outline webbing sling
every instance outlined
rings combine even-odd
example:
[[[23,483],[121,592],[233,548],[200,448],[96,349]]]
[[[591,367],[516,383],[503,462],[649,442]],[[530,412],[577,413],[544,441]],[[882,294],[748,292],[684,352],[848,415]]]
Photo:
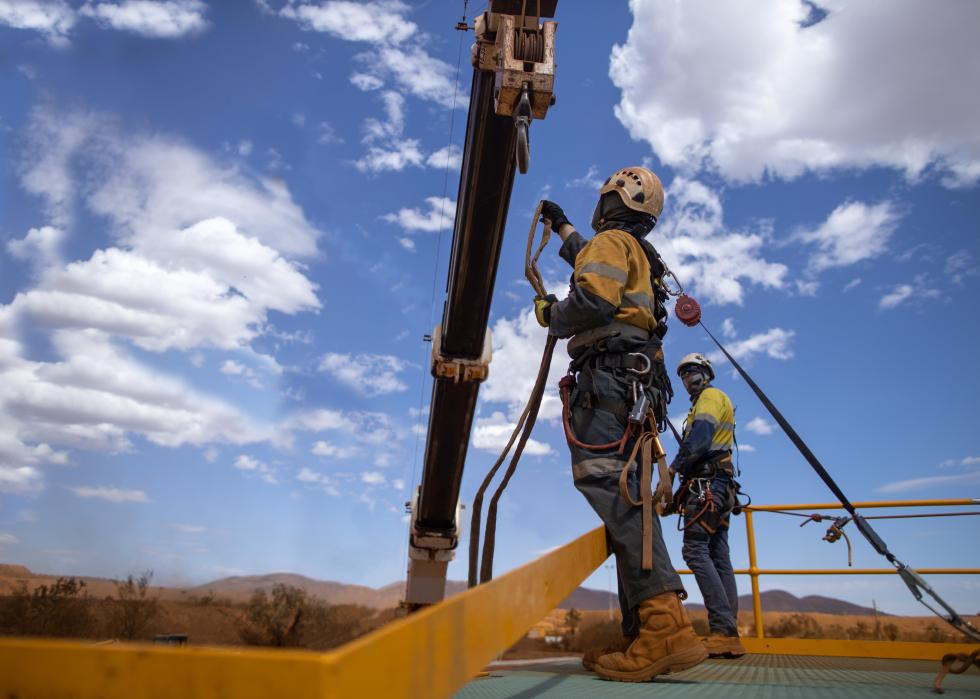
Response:
[[[896,567],[898,573],[916,599],[931,611],[961,632],[976,641],[980,641],[980,630],[964,619],[946,602],[933,589],[915,570],[898,560],[889,550],[886,544],[863,517],[859,515],[852,504],[815,455],[763,391],[703,323],[699,321],[700,325],[738,372],[813,469],[851,515],[856,527],[876,551]],[[927,602],[923,593],[928,594],[947,612],[947,617]]]

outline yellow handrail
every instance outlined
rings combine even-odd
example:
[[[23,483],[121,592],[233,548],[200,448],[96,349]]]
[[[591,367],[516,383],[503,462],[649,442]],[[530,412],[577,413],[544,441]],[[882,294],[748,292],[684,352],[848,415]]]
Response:
[[[883,569],[759,569],[757,561],[754,522],[753,516],[755,512],[804,511],[835,509],[844,509],[840,502],[834,503],[767,505],[753,505],[744,507],[749,561],[749,568],[733,571],[737,574],[746,574],[750,576],[752,592],[755,635],[757,639],[764,639],[761,600],[759,581],[760,575],[839,575],[896,574],[897,570],[893,568]],[[858,509],[918,507],[945,507],[968,506],[980,504],[980,498],[963,498],[959,499],[939,499],[853,502],[853,506]],[[980,574],[980,569],[972,568],[921,568],[916,571],[922,574]],[[691,571],[678,571],[686,574]]]
[[[12,639],[0,640],[0,697],[71,697],[75,699],[177,699],[286,697],[293,699],[356,697],[424,697],[438,699],[451,696],[500,652],[513,644],[569,594],[608,557],[604,527],[599,527],[568,544],[502,576],[393,623],[329,653],[205,648],[172,648],[144,645],[94,645],[77,642]]]

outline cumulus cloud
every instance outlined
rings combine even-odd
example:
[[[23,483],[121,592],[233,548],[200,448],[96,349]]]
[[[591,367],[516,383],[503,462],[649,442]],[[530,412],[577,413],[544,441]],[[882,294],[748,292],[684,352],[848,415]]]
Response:
[[[794,331],[781,328],[773,328],[765,332],[755,334],[745,339],[729,342],[726,347],[730,354],[738,360],[746,360],[757,354],[780,360],[787,360],[792,358],[793,354],[790,344],[795,335]],[[714,363],[721,363],[728,361],[720,351],[709,353],[708,358]]]
[[[391,355],[366,354],[354,355],[343,353],[327,353],[320,359],[319,370],[329,374],[342,383],[364,396],[374,396],[407,390],[407,386],[398,378],[398,374],[408,366],[407,362]]]
[[[773,433],[773,425],[763,418],[759,417],[755,417],[745,424],[745,429],[756,434],[763,435],[768,435]]]
[[[458,170],[461,166],[462,158],[462,152],[460,148],[453,143],[437,150],[428,156],[426,160],[426,165],[433,168],[442,169]]]
[[[879,255],[884,252],[901,216],[892,203],[888,201],[873,205],[857,202],[849,202],[836,207],[826,221],[815,229],[799,231],[793,238],[816,245],[817,250],[810,258],[809,265],[812,270],[817,272],[830,268],[847,266]]]
[[[7,545],[12,545],[20,543],[19,538],[12,534],[8,533],[0,533],[0,546]]]
[[[390,171],[401,171],[408,167],[422,167],[425,162],[425,157],[421,149],[419,141],[415,139],[406,139],[402,140],[395,140],[383,146],[370,146],[362,157],[353,162],[355,168],[362,172],[375,173]]]
[[[410,252],[416,252],[416,246],[415,242],[411,238],[403,237],[397,237],[398,243],[406,250]]]
[[[246,454],[242,454],[238,456],[233,464],[234,468],[246,472],[254,474],[265,482],[274,485],[279,483],[275,476],[275,470],[267,464]]]
[[[742,304],[747,283],[771,289],[785,288],[788,269],[784,264],[767,261],[762,254],[771,236],[765,226],[756,231],[730,231],[724,226],[722,202],[717,193],[702,183],[679,176],[674,179],[666,193],[667,209],[656,229],[656,247],[669,267],[683,283],[694,289],[707,300],[719,304]]]
[[[38,32],[53,45],[62,46],[68,43],[68,34],[76,22],[76,16],[71,6],[61,0],[0,0],[0,24],[16,29]]]
[[[475,448],[495,454],[499,454],[506,445],[516,425],[516,421],[511,420],[500,412],[494,412],[489,417],[477,419],[474,425],[472,443]],[[551,449],[548,444],[529,438],[525,446],[524,454],[538,456],[550,453]]]
[[[950,278],[953,283],[958,285],[962,285],[967,277],[975,276],[980,272],[972,255],[965,250],[961,250],[947,257],[945,264],[945,275]]]
[[[340,459],[346,459],[358,454],[360,450],[355,446],[341,446],[322,440],[317,440],[310,451],[315,455],[323,457],[330,457]]]
[[[201,32],[208,26],[204,15],[208,7],[200,0],[124,0],[120,2],[88,2],[80,8],[79,14],[93,19],[104,27],[131,32],[149,38],[173,39]]]
[[[570,180],[567,184],[568,187],[579,188],[585,188],[598,190],[603,186],[604,180],[600,175],[598,168],[594,165],[590,165],[585,174],[577,178]]]
[[[124,489],[102,486],[75,486],[68,489],[78,497],[88,499],[100,499],[108,502],[119,503],[131,502],[138,503],[144,503],[149,502],[149,499],[144,491],[131,489]]]
[[[745,0],[718,4],[703,0],[681,3],[664,0],[633,0],[633,23],[625,43],[612,48],[609,75],[622,92],[615,114],[635,139],[646,140],[663,163],[687,173],[714,169],[730,181],[757,181],[768,175],[792,179],[807,170],[878,166],[892,167],[915,179],[930,165],[943,172],[946,186],[969,186],[980,180],[980,107],[972,87],[980,83],[980,64],[962,58],[973,54],[975,44],[974,27],[980,25],[980,4],[960,2],[937,14],[931,6],[912,0],[895,0],[883,14],[881,4],[843,0],[828,0],[819,4],[828,14],[819,22],[808,21],[811,5],[797,0],[778,0],[763,4]]]
[[[313,284],[287,255],[314,254],[317,234],[282,184],[262,183],[218,164],[189,146],[161,136],[132,136],[108,116],[61,114],[39,109],[32,116],[20,171],[25,188],[46,200],[49,215],[58,225],[36,229],[7,246],[14,255],[31,257],[39,268],[38,279],[0,308],[0,416],[6,428],[0,438],[0,489],[23,492],[42,487],[41,465],[67,461],[66,449],[125,450],[134,434],[160,446],[246,444],[274,439],[273,426],[254,422],[237,407],[209,396],[135,358],[129,346],[150,352],[186,351],[196,366],[203,361],[202,349],[231,350],[251,358],[263,372],[280,373],[276,360],[253,351],[249,344],[263,333],[271,310],[291,314],[320,308]],[[113,243],[67,265],[59,258],[60,239],[74,234],[73,210],[86,207],[96,222],[106,223]],[[25,328],[45,339],[51,355],[37,360],[20,336]],[[222,370],[258,381],[254,369],[229,359]]]
[[[405,231],[414,231],[435,232],[452,228],[454,224],[456,202],[448,197],[427,197],[425,201],[429,210],[423,212],[418,208],[404,208],[395,213],[389,213],[382,217],[385,221],[399,224]]]
[[[365,472],[361,474],[362,482],[370,486],[379,486],[387,483],[387,478],[381,472]]]

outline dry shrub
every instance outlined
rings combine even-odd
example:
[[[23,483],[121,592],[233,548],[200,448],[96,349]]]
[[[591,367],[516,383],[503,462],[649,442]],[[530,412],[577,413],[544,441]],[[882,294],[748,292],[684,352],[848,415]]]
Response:
[[[73,577],[60,577],[50,585],[40,585],[30,593],[24,583],[10,595],[0,599],[0,631],[6,634],[57,637],[93,637],[93,621],[85,582]]]
[[[153,574],[152,571],[146,571],[135,578],[131,573],[124,581],[114,580],[117,597],[105,599],[108,605],[107,629],[109,636],[130,640],[140,637],[158,613],[160,608],[159,602],[156,598],[148,596],[149,584]]]

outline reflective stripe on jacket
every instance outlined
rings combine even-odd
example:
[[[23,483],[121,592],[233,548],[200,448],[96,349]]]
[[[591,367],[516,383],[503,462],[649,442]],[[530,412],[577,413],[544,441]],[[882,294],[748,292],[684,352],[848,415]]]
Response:
[[[728,396],[719,389],[709,386],[701,392],[688,414],[685,424],[682,444],[672,466],[683,477],[696,476],[695,469],[702,464],[732,451],[734,446],[734,408]]]
[[[657,328],[656,301],[652,287],[650,263],[639,241],[627,232],[617,229],[611,229],[598,233],[575,254],[572,290],[568,297],[552,309],[551,333],[565,337],[615,321],[631,325],[651,333]]]

